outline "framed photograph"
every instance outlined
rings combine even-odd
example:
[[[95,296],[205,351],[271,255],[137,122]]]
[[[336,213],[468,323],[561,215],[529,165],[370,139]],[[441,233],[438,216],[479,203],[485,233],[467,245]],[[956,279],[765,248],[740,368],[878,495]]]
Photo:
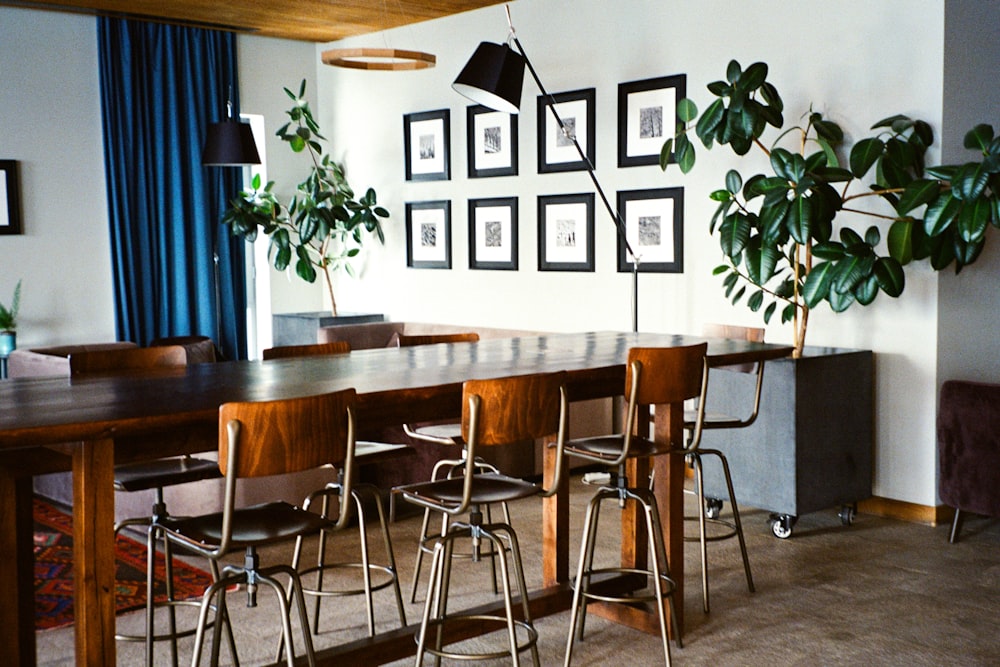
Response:
[[[406,180],[418,181],[437,180],[450,180],[450,111],[446,109],[404,115],[404,132]]]
[[[639,272],[683,273],[683,187],[657,189],[626,191],[619,191],[617,198],[618,211],[625,224],[626,236],[629,244],[639,260]],[[618,236],[618,272],[629,272],[633,271],[633,263],[619,234]]]
[[[21,212],[19,190],[18,163],[14,160],[0,160],[0,235],[17,235],[22,233],[21,222]]]
[[[595,264],[594,257],[594,207],[595,195],[591,193],[578,194],[538,196],[538,271],[570,271],[593,272]]]
[[[481,105],[467,106],[468,173],[470,178],[518,175],[518,152],[517,115],[495,111]]]
[[[516,196],[503,198],[469,199],[469,269],[518,270],[518,205]]]
[[[452,265],[451,248],[451,203],[448,199],[439,201],[407,202],[405,206],[405,218],[407,245],[407,266],[413,268],[442,269],[450,269]]]
[[[677,114],[677,105],[686,95],[686,74],[663,77],[619,84],[618,97],[618,167],[625,167],[659,164],[659,156],[665,140],[674,136],[678,121]]]
[[[596,165],[595,88],[555,94],[550,97],[555,100],[554,106],[549,99],[543,96],[538,96],[538,173],[546,173],[583,170],[587,169],[587,162],[582,159],[571,138],[575,136],[584,154],[588,157],[591,164]],[[570,135],[562,132],[550,106],[555,109]]]

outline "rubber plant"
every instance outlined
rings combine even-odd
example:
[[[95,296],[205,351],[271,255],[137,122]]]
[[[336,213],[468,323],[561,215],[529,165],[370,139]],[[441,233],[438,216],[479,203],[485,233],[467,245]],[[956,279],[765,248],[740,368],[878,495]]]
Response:
[[[722,277],[724,291],[734,304],[742,301],[768,323],[780,308],[781,323],[793,322],[795,347],[800,353],[805,341],[810,310],[826,302],[835,313],[856,305],[870,305],[880,292],[898,298],[905,288],[905,266],[926,261],[936,271],[954,265],[956,273],[976,260],[984,246],[989,226],[1000,227],[1000,140],[990,125],[977,125],[965,135],[964,146],[974,153],[965,164],[925,166],[925,156],[935,137],[929,123],[903,115],[890,116],[871,125],[873,135],[859,139],[847,150],[842,127],[810,108],[795,126],[784,129],[784,105],[778,90],[768,80],[768,66],[758,61],[745,69],[735,59],[727,66],[726,79],[710,83],[706,88],[715,98],[699,116],[697,105],[689,98],[678,103],[678,133],[664,143],[659,162],[664,170],[675,161],[683,173],[691,172],[696,160],[696,146],[689,134],[692,130],[707,150],[726,144],[738,157],[760,149],[769,159],[770,171],[745,175],[737,169],[728,170],[724,186],[710,194],[719,203],[709,224],[710,233],[717,234],[725,262],[713,270]],[[762,137],[768,132],[778,133],[768,144]]]
[[[389,212],[378,204],[375,189],[368,188],[363,196],[357,199],[346,177],[344,166],[326,154],[322,143],[325,139],[305,99],[306,81],[302,80],[297,95],[287,88],[283,89],[294,104],[285,112],[290,120],[275,133],[295,152],[308,154],[311,163],[308,176],[301,182],[287,205],[283,205],[273,192],[274,180],[261,187],[260,175],[255,175],[249,188],[233,200],[223,217],[223,222],[231,226],[232,233],[254,242],[259,231],[270,237],[268,255],[277,270],[284,271],[294,262],[295,274],[308,283],[315,282],[318,271],[323,273],[333,312],[337,316],[337,303],[334,295],[332,274],[340,269],[355,276],[350,260],[359,255],[367,236],[373,235],[383,244],[385,239],[381,219],[389,217]]]

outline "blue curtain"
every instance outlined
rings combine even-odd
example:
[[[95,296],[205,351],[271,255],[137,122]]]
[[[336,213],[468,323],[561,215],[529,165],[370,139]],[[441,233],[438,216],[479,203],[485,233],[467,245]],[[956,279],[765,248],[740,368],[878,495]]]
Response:
[[[118,339],[145,344],[158,337],[185,335],[210,335],[228,359],[246,358],[246,298],[243,242],[219,222],[228,202],[240,191],[240,169],[201,166],[200,157],[207,125],[224,119],[229,92],[238,115],[236,43],[234,34],[120,19],[98,18],[98,35],[103,128]],[[213,255],[218,250],[218,281]]]

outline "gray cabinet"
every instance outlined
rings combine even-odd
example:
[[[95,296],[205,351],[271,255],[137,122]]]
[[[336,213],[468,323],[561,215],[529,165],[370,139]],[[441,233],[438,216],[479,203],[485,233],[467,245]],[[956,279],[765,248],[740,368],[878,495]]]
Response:
[[[384,321],[384,316],[380,314],[367,314],[345,313],[334,316],[328,311],[314,312],[282,313],[272,315],[273,339],[273,346],[279,346],[313,344],[317,342],[317,331],[321,327],[343,324],[358,324]]]
[[[841,520],[850,523],[856,502],[872,496],[873,412],[873,353],[869,351],[807,347],[801,358],[777,360],[766,364],[760,413],[755,423],[746,429],[704,432],[701,447],[723,450],[730,464],[735,492],[741,507],[754,507],[772,511],[772,527],[777,537],[788,537],[797,516],[841,505]],[[735,414],[748,414],[746,395],[753,396],[753,375],[713,370],[707,409]],[[705,483],[707,497],[729,500],[720,467],[706,458]]]

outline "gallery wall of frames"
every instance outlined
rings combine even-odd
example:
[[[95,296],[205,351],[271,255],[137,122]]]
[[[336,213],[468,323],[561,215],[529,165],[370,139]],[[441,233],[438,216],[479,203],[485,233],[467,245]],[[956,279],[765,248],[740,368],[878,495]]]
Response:
[[[408,201],[405,207],[407,266],[416,269],[452,269],[452,207],[465,206],[468,212],[468,267],[472,269],[518,271],[519,207],[537,206],[538,271],[595,272],[594,232],[595,215],[613,217],[602,201],[598,201],[593,191],[539,195],[536,202],[519,202],[518,196],[486,197],[467,196],[460,200],[435,199]],[[686,94],[686,75],[678,74],[618,84],[618,136],[617,168],[659,165],[664,141],[674,134],[678,121],[676,107]],[[640,257],[639,272],[683,273],[683,187],[666,188],[619,191],[608,205],[614,207],[624,224],[625,236]],[[596,166],[596,88],[589,88],[537,97],[537,174],[593,170]],[[464,139],[469,179],[519,175],[518,123],[520,116],[473,105],[466,107]],[[461,154],[451,146],[451,113],[448,108],[403,114],[403,133],[406,181],[450,181],[453,155]],[[633,264],[619,233],[617,271],[633,272]],[[567,131],[561,130],[549,106],[554,106]]]

